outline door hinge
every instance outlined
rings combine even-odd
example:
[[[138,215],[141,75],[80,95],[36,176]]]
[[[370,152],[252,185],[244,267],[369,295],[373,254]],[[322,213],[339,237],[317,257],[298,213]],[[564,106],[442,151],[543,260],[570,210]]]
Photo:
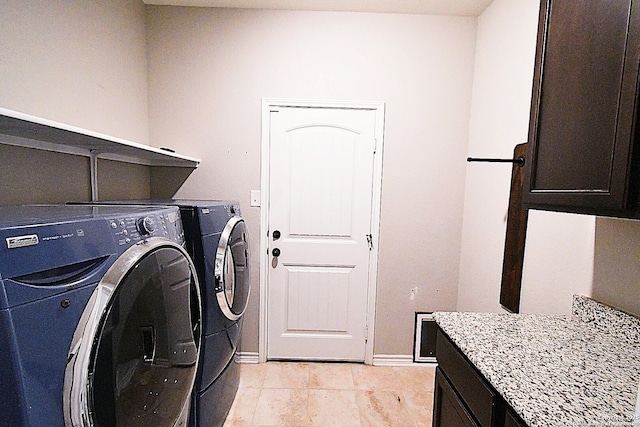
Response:
[[[372,234],[368,234],[366,235],[368,246],[370,251],[374,249],[373,248]]]
[[[365,344],[368,340],[368,326],[365,326],[364,329],[364,334]]]

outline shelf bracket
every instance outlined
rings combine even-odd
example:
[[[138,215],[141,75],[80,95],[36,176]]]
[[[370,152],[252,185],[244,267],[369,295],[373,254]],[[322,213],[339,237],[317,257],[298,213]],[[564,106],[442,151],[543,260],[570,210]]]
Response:
[[[98,154],[97,150],[90,150],[89,156],[90,162],[90,173],[91,195],[91,201],[96,202],[98,201]]]
[[[514,313],[518,313],[520,308],[520,302],[525,245],[528,216],[528,209],[522,205],[524,174],[524,167],[513,161],[507,221],[501,285],[500,292],[500,304],[508,310]],[[524,158],[526,151],[526,143],[515,145],[514,154],[514,159]]]

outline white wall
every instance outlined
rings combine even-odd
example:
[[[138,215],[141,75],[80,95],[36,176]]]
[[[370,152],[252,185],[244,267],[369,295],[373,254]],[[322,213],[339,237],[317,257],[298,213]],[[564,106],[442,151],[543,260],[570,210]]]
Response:
[[[260,187],[261,98],[376,100],[386,102],[386,110],[377,319],[374,352],[378,354],[412,354],[414,311],[454,310],[456,302],[465,162],[477,19],[410,15],[159,7],[147,7],[151,142],[175,148],[202,158],[202,163],[177,194],[184,197],[208,197],[238,199],[250,227],[253,254],[258,254],[260,209],[249,207],[249,191]],[[243,334],[242,351],[258,351],[258,262],[252,263],[253,291]],[[418,291],[412,300],[410,291],[416,286]]]
[[[511,157],[514,146],[527,140],[539,6],[539,0],[495,0],[478,19],[478,31],[468,154],[473,157]],[[521,311],[541,313],[570,313],[571,297],[574,293],[590,294],[593,268],[594,217],[535,211],[531,211],[529,216],[521,298]],[[504,311],[499,302],[499,297],[511,171],[510,164],[470,163],[467,167],[459,285],[457,309],[463,311]]]

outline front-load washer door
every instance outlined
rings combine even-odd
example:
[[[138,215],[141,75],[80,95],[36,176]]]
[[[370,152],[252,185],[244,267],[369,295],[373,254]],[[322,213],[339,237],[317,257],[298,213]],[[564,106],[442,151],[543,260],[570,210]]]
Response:
[[[200,296],[195,268],[184,248],[168,240],[155,238],[127,250],[111,267],[93,293],[74,335],[65,374],[65,391],[64,396],[65,420],[66,426],[177,426],[186,425],[190,400],[197,368],[200,331]]]
[[[243,219],[237,216],[230,218],[222,232],[217,250],[214,270],[216,296],[220,309],[229,320],[236,321],[242,316],[247,306],[250,290],[249,245],[247,228]]]

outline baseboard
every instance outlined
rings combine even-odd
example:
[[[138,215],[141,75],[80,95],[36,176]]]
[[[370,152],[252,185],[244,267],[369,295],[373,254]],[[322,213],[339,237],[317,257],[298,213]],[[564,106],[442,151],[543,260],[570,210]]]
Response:
[[[259,363],[259,356],[257,352],[237,352],[236,355],[236,359],[238,363],[255,363],[255,364]]]
[[[422,366],[427,365],[424,363],[414,363],[413,355],[386,355],[380,354],[373,356],[373,365],[376,366]]]
[[[377,366],[423,366],[431,364],[436,365],[436,363],[414,363],[412,355],[381,355],[374,355],[372,365]],[[259,363],[259,356],[257,352],[238,352],[236,355],[236,359],[238,363],[251,363],[255,364]]]

